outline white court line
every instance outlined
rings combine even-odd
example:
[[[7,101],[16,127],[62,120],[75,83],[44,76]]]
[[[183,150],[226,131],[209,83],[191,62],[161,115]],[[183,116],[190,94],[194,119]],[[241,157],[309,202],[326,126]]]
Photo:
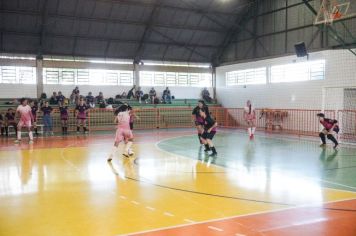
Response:
[[[245,236],[247,235],[243,234],[236,233],[235,236]]]
[[[174,216],[172,213],[168,212],[164,212],[164,215],[171,217],[175,217]]]
[[[311,205],[302,205],[300,206],[296,206],[283,208],[281,209],[269,210],[252,213],[245,214],[241,215],[231,216],[227,217],[219,218],[203,221],[177,225],[173,226],[163,227],[150,230],[141,231],[128,234],[120,234],[116,236],[127,236],[146,233],[154,232],[164,230],[179,228],[183,227],[196,225],[200,224],[213,223],[217,221],[219,221],[242,218],[243,217],[259,215],[272,213],[276,213],[289,210],[308,207],[314,207]],[[321,204],[325,204],[334,203],[351,200],[355,200],[356,198],[348,198],[350,199],[345,199],[333,201],[329,201],[324,203],[319,203]],[[319,207],[319,205],[314,205],[315,207]]]
[[[140,203],[136,201],[132,201],[130,202],[136,205],[139,205]]]
[[[152,207],[148,206],[146,206],[146,209],[153,211],[157,210],[156,209]]]
[[[195,221],[188,219],[184,219],[185,222],[192,223],[197,223]]]
[[[121,194],[120,198],[125,199],[127,199],[127,197],[126,197],[122,195]]]
[[[208,226],[208,228],[216,231],[223,232],[224,230],[216,227],[210,226]]]

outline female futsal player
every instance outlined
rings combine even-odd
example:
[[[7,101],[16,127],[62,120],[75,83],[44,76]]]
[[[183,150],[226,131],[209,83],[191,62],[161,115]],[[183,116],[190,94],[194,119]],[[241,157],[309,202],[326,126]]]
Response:
[[[76,106],[75,111],[75,115],[77,118],[77,133],[81,132],[80,131],[80,126],[84,127],[83,128],[83,132],[86,133],[87,131],[86,125],[87,111],[89,108],[85,103],[84,98],[81,98],[78,105]]]
[[[59,103],[59,107],[61,123],[62,127],[62,134],[64,135],[68,134],[68,107],[66,103],[62,104],[64,103]]]
[[[33,129],[35,133],[36,136],[38,136],[37,121],[38,104],[38,102],[33,100],[30,103],[31,110],[33,119]]]
[[[212,151],[212,154],[209,156],[216,156],[217,154],[216,150],[212,141],[214,136],[215,136],[217,129],[217,123],[205,109],[200,109],[200,118],[201,116],[204,120],[204,131],[201,137],[202,144],[206,145],[205,146],[205,152]]]
[[[116,117],[115,118],[115,123],[117,123],[117,127],[114,145],[113,149],[107,161],[111,162],[113,157],[115,156],[117,150],[120,143],[120,142],[124,141],[125,142],[125,146],[123,155],[126,157],[132,156],[134,154],[130,149],[132,145],[133,141],[133,135],[131,130],[130,129],[130,112],[127,105],[121,105],[115,112]]]
[[[193,109],[192,114],[192,119],[195,124],[198,134],[198,138],[201,144],[202,144],[201,137],[204,131],[204,120],[200,115],[200,110],[203,109],[209,114],[209,110],[208,107],[203,100],[199,100],[198,103],[198,105]]]
[[[33,120],[32,112],[31,108],[28,104],[28,100],[24,98],[23,97],[20,101],[21,105],[19,105],[16,111],[16,112],[19,116],[20,117],[18,125],[17,138],[15,141],[15,143],[20,143],[21,141],[21,130],[24,126],[28,128],[29,138],[29,144],[32,144],[33,142],[33,134],[31,128]]]
[[[324,128],[319,134],[320,139],[321,137],[322,144],[319,146],[324,147],[326,146],[326,140],[325,136],[334,143],[334,149],[337,149],[338,145],[338,142],[334,135],[336,135],[339,131],[338,121],[337,120],[325,118],[325,115],[322,113],[318,113],[317,115],[319,118],[320,123]]]
[[[252,105],[251,101],[249,99],[246,104],[247,105],[244,109],[244,118],[248,126],[248,132],[250,139],[252,139],[254,138],[254,134],[256,129],[256,114],[255,109]]]

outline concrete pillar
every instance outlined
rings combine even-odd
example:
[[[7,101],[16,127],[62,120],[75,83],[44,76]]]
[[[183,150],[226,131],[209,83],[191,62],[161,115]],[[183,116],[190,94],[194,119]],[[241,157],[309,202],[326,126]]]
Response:
[[[134,64],[134,72],[133,70],[134,85],[136,85],[136,87],[140,86],[140,74],[139,65],[135,63]]]
[[[213,94],[213,99],[215,100],[217,99],[216,92],[216,83],[217,85],[216,76],[216,67],[212,67],[212,78]]]
[[[37,94],[37,98],[40,98],[41,94],[44,92],[43,79],[43,58],[39,57],[37,58],[36,59],[36,74]]]

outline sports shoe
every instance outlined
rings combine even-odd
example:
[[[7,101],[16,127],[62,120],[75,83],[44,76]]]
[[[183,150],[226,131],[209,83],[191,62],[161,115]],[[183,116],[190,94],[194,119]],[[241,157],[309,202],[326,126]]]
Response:
[[[338,150],[338,146],[340,145],[336,144],[333,148],[335,149],[333,150]]]
[[[29,144],[33,144],[34,143],[32,139],[31,141],[30,139]]]
[[[112,160],[112,158],[110,156],[107,160],[107,162],[111,162]]]
[[[125,153],[122,154],[122,155],[127,158],[129,158],[129,154]]]
[[[22,141],[17,139],[13,142],[16,144],[18,144]]]
[[[135,153],[131,150],[129,150],[128,154],[129,156],[133,156]]]
[[[217,156],[217,153],[213,153],[208,156],[213,157]]]
[[[321,148],[325,148],[326,146],[326,144],[321,144],[320,146]]]

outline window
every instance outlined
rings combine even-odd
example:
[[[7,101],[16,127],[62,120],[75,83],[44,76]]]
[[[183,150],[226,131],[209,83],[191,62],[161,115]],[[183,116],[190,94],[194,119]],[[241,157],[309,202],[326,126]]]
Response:
[[[0,83],[19,84],[36,84],[36,68],[34,67],[26,67],[6,66],[0,66]]]
[[[306,62],[300,63],[288,64],[284,65],[272,66],[270,74],[271,83],[294,82],[302,81],[319,80],[325,78],[325,63],[324,59],[319,61]]]
[[[44,76],[44,84],[60,84],[83,85],[120,85],[129,86],[133,85],[133,71],[104,70],[96,69],[77,69],[55,68],[45,68],[43,76]]]
[[[229,86],[243,85],[260,84],[266,84],[267,80],[267,69],[268,68],[264,67],[263,68],[259,68],[243,70],[227,72],[226,75],[226,85]]]
[[[145,86],[161,86],[184,87],[212,87],[212,75],[208,73],[189,73],[167,72],[162,72],[140,71],[140,85]]]

